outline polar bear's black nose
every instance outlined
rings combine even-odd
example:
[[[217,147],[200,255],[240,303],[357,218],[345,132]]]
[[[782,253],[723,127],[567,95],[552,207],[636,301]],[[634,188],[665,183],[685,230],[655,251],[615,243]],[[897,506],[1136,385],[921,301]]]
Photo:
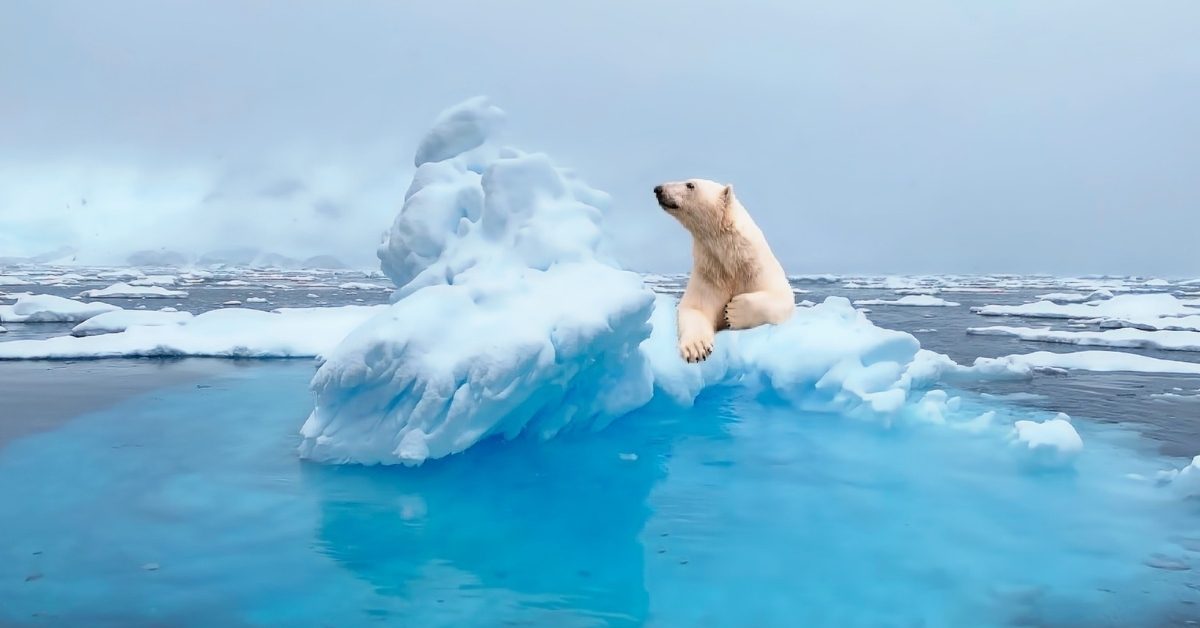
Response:
[[[656,196],[660,196],[662,193],[663,189],[662,185],[656,185],[653,190]]]

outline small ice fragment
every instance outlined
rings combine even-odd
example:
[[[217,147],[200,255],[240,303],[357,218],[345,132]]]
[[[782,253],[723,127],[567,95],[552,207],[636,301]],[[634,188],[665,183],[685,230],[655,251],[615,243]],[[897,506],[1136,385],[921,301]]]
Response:
[[[618,456],[620,460],[625,461],[635,461],[639,459],[636,453],[619,453]]]

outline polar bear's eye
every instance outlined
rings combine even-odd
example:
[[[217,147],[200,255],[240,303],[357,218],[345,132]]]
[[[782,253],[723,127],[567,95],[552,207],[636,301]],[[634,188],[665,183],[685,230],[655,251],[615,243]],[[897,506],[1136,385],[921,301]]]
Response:
[[[686,188],[689,189],[693,189],[695,188],[695,184],[692,182],[687,182],[686,184]]]

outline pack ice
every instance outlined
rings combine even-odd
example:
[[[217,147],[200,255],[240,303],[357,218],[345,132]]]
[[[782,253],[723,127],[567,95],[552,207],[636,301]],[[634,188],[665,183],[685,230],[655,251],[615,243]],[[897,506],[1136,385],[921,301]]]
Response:
[[[947,376],[980,375],[938,354],[922,350],[913,335],[876,327],[846,299],[834,297],[798,312],[786,325],[720,334],[714,355],[702,365],[688,365],[679,357],[675,341],[674,298],[653,294],[636,274],[623,270],[606,251],[603,221],[610,199],[543,155],[498,145],[505,114],[486,100],[477,97],[445,111],[421,143],[414,162],[417,168],[403,204],[378,253],[383,271],[397,286],[392,304],[351,333],[324,360],[312,382],[317,404],[302,428],[301,456],[320,461],[411,465],[463,451],[484,438],[529,433],[547,439],[566,429],[595,429],[661,395],[687,405],[706,387],[734,383],[763,387],[800,406],[888,420],[903,413],[911,392]],[[989,365],[989,376],[1027,376],[1028,365]]]

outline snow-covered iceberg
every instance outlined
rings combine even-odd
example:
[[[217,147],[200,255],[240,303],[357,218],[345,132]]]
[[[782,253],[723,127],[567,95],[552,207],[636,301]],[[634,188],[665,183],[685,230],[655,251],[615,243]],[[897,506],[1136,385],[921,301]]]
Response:
[[[352,333],[328,355],[313,380],[316,405],[302,429],[301,456],[319,461],[414,464],[462,451],[489,436],[513,437],[527,431],[546,439],[565,429],[594,429],[647,403],[656,394],[688,405],[705,387],[726,384],[758,387],[800,406],[888,420],[902,410],[913,391],[944,378],[1029,375],[1030,367],[1006,362],[967,368],[923,349],[911,334],[878,328],[841,297],[800,310],[785,325],[719,334],[714,354],[701,365],[688,365],[678,356],[673,297],[653,295],[639,276],[621,269],[606,251],[602,222],[610,200],[543,156],[500,146],[495,140],[503,125],[504,113],[483,99],[473,99],[443,113],[416,153],[417,169],[401,209],[378,252],[383,272],[396,284],[392,305]]]
[[[473,99],[443,114],[418,151],[416,173],[402,208],[378,253],[384,273],[396,284],[395,304],[351,334],[326,360],[312,381],[317,405],[302,430],[301,454],[317,460],[377,463],[415,463],[461,451],[490,434],[516,435],[528,428],[548,437],[568,425],[598,426],[649,401],[652,384],[638,346],[647,336],[654,296],[636,274],[619,269],[603,250],[601,223],[609,198],[553,165],[546,156],[497,147],[493,142],[503,114],[483,99]]]

